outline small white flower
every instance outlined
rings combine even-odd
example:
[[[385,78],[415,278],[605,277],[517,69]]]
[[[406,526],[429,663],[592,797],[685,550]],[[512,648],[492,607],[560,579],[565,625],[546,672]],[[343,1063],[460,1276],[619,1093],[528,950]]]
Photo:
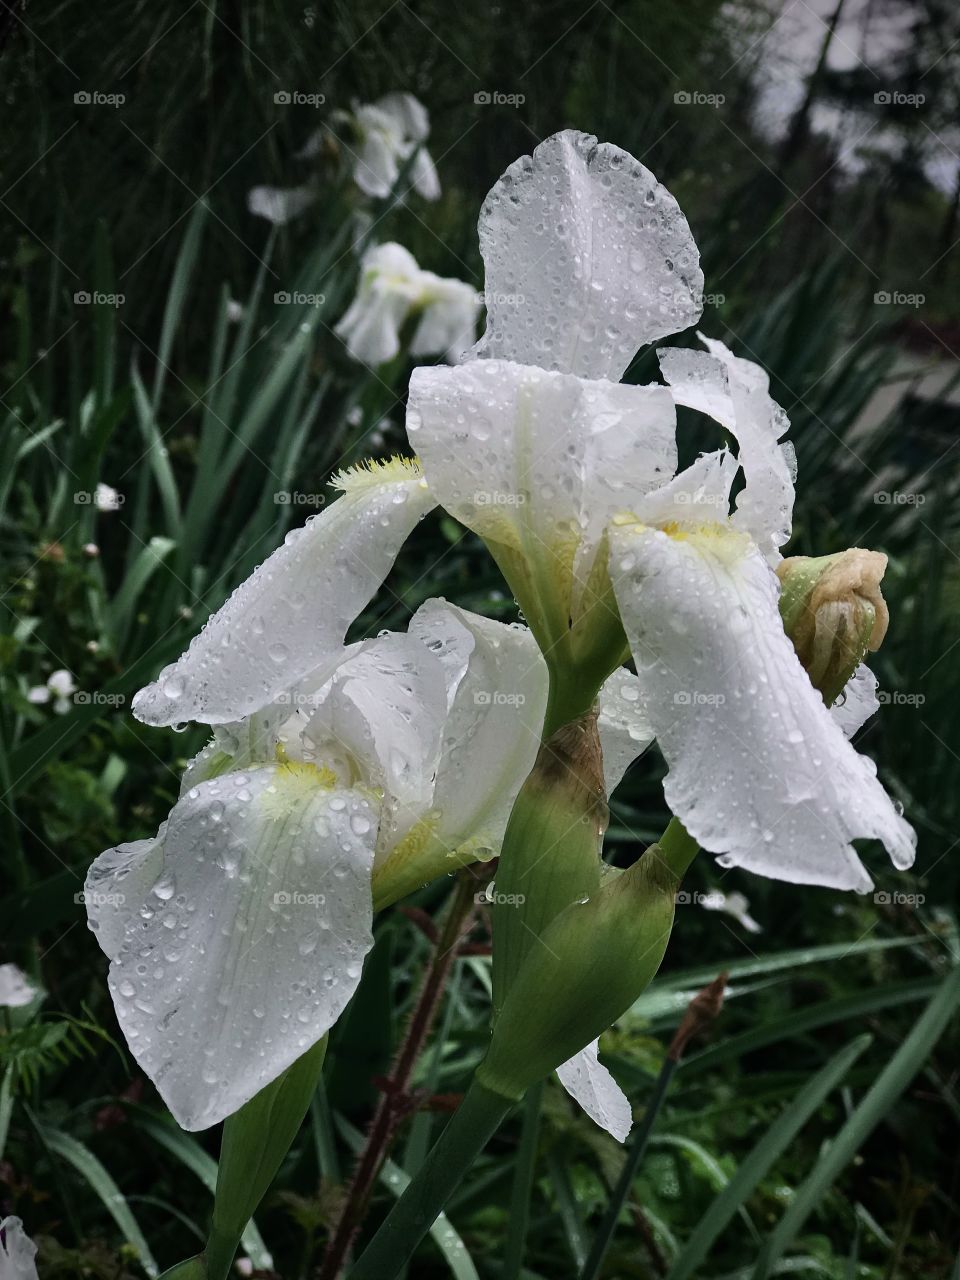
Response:
[[[30,688],[27,694],[28,701],[37,705],[47,704],[54,697],[54,711],[58,714],[63,714],[70,710],[72,706],[70,699],[77,688],[73,675],[65,669],[58,669],[51,674],[44,685]]]
[[[113,512],[119,510],[123,503],[123,499],[116,489],[105,483],[101,482],[95,487],[94,502],[99,512]]]
[[[39,990],[23,971],[12,963],[0,965],[0,1006],[13,1007],[22,1007],[31,1003],[37,995]]]
[[[228,323],[235,324],[240,322],[244,318],[245,310],[243,304],[232,298],[228,298],[226,305],[226,316]]]
[[[411,355],[420,356],[444,354],[450,360],[456,360],[473,340],[480,303],[475,290],[465,283],[453,278],[442,278],[419,267],[412,254],[398,243],[391,242],[368,249],[362,260],[357,295],[334,330],[344,340],[351,357],[373,367],[393,359],[401,350],[401,329],[409,317],[419,317],[411,342]]]
[[[410,174],[412,186],[422,198],[433,201],[439,198],[441,190],[436,168],[423,144],[429,135],[429,118],[426,108],[412,94],[397,92],[389,94],[372,104],[354,104],[352,121],[357,137],[353,174],[357,186],[368,195],[378,198],[386,198],[394,188],[406,163],[413,157]]]
[[[84,555],[92,559],[99,557],[100,553],[100,550],[98,545],[92,542],[87,542],[82,548]]]

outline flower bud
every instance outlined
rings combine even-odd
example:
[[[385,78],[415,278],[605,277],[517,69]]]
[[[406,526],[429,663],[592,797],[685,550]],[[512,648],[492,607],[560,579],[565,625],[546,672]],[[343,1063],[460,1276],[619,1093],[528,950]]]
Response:
[[[566,1061],[603,1032],[633,1004],[658,971],[672,929],[678,878],[654,845],[625,873],[607,869],[598,890],[590,897],[570,904],[558,913],[529,948],[508,989],[494,1027],[490,1048],[476,1075],[482,1085],[506,1097],[520,1098],[529,1086]]]
[[[853,548],[825,557],[792,557],[783,560],[776,570],[781,583],[780,610],[784,628],[812,682],[828,707],[838,698],[867,651],[877,651],[885,635],[890,617],[879,587],[888,561],[884,554],[859,548]]]

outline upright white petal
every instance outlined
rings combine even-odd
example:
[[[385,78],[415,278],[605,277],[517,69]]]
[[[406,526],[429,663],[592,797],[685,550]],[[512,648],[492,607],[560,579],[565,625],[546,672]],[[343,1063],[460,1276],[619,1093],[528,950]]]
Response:
[[[570,130],[549,137],[530,155],[513,162],[485,199],[479,222],[480,245],[486,267],[487,331],[475,349],[478,357],[510,360],[592,378],[619,379],[639,347],[694,324],[701,311],[702,277],[697,249],[688,225],[675,200],[644,166],[620,148]]]
[[[250,213],[267,220],[276,225],[285,225],[298,216],[318,199],[318,192],[314,186],[309,184],[287,189],[263,185],[252,188],[248,193],[247,206]]]
[[[722,856],[720,862],[786,881],[867,890],[872,883],[850,842],[858,836],[881,839],[898,868],[913,862],[915,836],[877,779],[875,764],[852,749],[798,661],[778,614],[778,580],[755,546],[745,536],[718,524],[675,536],[644,526],[622,525],[611,535],[611,575],[642,686],[644,707],[670,769],[663,787],[668,805],[703,847]]]
[[[400,351],[400,331],[412,309],[421,300],[423,275],[412,254],[394,241],[371,247],[363,256],[357,292],[347,311],[335,327],[335,333],[343,339],[351,356],[360,362],[375,366],[394,358]]]
[[[861,663],[847,683],[840,698],[830,707],[830,714],[848,739],[852,738],[866,722],[880,708],[877,693],[878,681],[867,666]]]
[[[402,125],[392,115],[372,103],[355,107],[354,118],[359,134],[358,148],[354,153],[354,181],[365,194],[382,199],[390,195],[399,175],[405,140]]]
[[[415,464],[399,460],[347,472],[339,481],[343,496],[297,530],[242,584],[193,641],[185,654],[135,697],[132,709],[140,720],[157,725],[193,720],[214,724],[238,720],[269,704],[340,649],[348,627],[372,598],[388,574],[404,540],[435,501]]]
[[[609,676],[601,688],[598,698],[598,729],[602,753],[605,790],[608,796],[612,794],[632,762],[642,754],[654,739],[654,732],[643,710],[641,686],[637,676],[624,667]]]
[[[732,433],[738,442],[738,457],[746,482],[736,501],[734,524],[750,535],[773,564],[780,560],[779,548],[790,538],[796,469],[793,445],[777,443],[790,425],[785,413],[768,394],[769,379],[764,371],[752,362],[735,356],[719,340],[703,339],[711,353],[669,347],[658,352],[661,368],[677,403],[708,415]]]
[[[0,1280],[39,1280],[35,1260],[37,1247],[25,1232],[20,1218],[11,1216],[0,1220]]]
[[[411,378],[406,426],[411,443],[422,459],[433,492],[448,511],[488,541],[508,547],[525,560],[540,591],[549,591],[557,618],[564,628],[589,576],[609,517],[617,510],[632,509],[636,501],[671,475],[676,465],[674,408],[667,389],[591,381],[499,360],[481,360],[450,368],[416,368]]]
[[[163,844],[163,871],[130,922],[110,967],[110,987],[119,1021],[132,1053],[157,1087],[177,1121],[186,1129],[204,1129],[234,1112],[314,1044],[339,1016],[358,984],[363,958],[372,945],[370,876],[376,832],[376,814],[362,791],[324,788],[310,766],[275,766],[210,780],[188,792],[171,811]]]
[[[30,1004],[36,997],[40,990],[21,969],[11,963],[0,965],[0,1007],[23,1007]]]
[[[594,1121],[621,1143],[626,1140],[632,1125],[632,1111],[629,1101],[609,1071],[598,1060],[599,1041],[595,1040],[557,1069],[557,1076],[565,1089]]]

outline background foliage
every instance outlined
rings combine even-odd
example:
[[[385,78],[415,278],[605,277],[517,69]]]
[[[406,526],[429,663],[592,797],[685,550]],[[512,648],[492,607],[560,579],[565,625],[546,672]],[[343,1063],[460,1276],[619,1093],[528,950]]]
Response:
[[[504,166],[548,133],[571,124],[617,142],[644,160],[679,198],[702,249],[709,300],[701,327],[765,364],[791,421],[801,469],[793,550],[816,554],[859,543],[887,551],[891,632],[874,666],[891,701],[861,740],[920,832],[920,856],[911,876],[894,876],[874,849],[866,853],[886,902],[724,875],[723,889],[747,891],[762,934],[694,906],[681,909],[661,981],[604,1042],[605,1058],[642,1110],[687,999],[724,966],[733,983],[724,1013],[679,1071],[625,1204],[606,1276],[692,1275],[694,1248],[710,1248],[697,1276],[751,1276],[765,1246],[770,1274],[883,1278],[958,1275],[956,830],[960,777],[953,730],[958,703],[957,365],[956,14],[936,3],[834,4],[818,18],[779,128],[764,127],[761,105],[786,73],[771,54],[783,10],[750,3],[549,0],[452,12],[437,0],[345,3],[48,4],[19,2],[0,10],[4,100],[0,302],[8,319],[0,359],[0,688],[2,692],[0,957],[30,969],[49,993],[38,1016],[8,1016],[0,1041],[0,1212],[18,1211],[42,1243],[43,1276],[141,1276],[145,1237],[163,1267],[202,1237],[214,1135],[181,1136],[123,1050],[78,892],[90,859],[113,842],[152,834],[176,794],[178,773],[203,736],[143,729],[127,712],[130,694],[181,650],[209,612],[304,515],[320,501],[333,467],[401,446],[407,359],[371,372],[351,363],[331,331],[356,285],[355,240],[364,203],[335,161],[323,171],[324,197],[305,217],[277,233],[245,212],[252,184],[303,180],[296,151],[329,110],[405,87],[429,105],[444,196],[434,207],[412,198],[374,205],[374,239],[400,239],[429,269],[483,283],[474,228],[480,200]],[[529,1197],[523,1275],[574,1275],[614,1183],[623,1153],[548,1085],[536,1131],[531,1110],[506,1126],[447,1212],[465,1247],[423,1245],[416,1275],[499,1276],[513,1210]],[[282,1277],[310,1276],[343,1178],[431,950],[417,924],[397,910],[384,916],[356,1003],[334,1034],[326,1086],[258,1221]],[[432,594],[510,619],[516,611],[477,542],[449,519],[430,518],[357,634],[397,625]],[[462,1090],[484,1041],[488,962],[480,954],[459,959],[417,1083],[432,1095]],[[631,858],[662,829],[661,764],[648,752],[618,794],[609,840],[612,856]],[[62,717],[25,696],[58,667],[74,672],[80,692]],[[442,1120],[428,1106],[405,1127],[394,1159],[412,1171]],[[854,60],[833,56],[876,11],[898,37]],[[83,499],[103,480],[126,499],[112,514]],[[277,104],[276,92],[324,93],[321,109]],[[690,891],[720,885],[720,869],[701,856]],[[877,102],[877,92],[925,94],[919,108]],[[323,293],[318,307],[277,304],[275,294]],[[75,102],[92,91],[125,95],[120,107]],[[434,885],[415,904],[439,912],[448,886]],[[481,92],[524,96],[520,105],[475,102]],[[93,291],[124,297],[115,307],[76,301]],[[655,377],[651,353],[641,353],[629,376]],[[682,442],[691,455],[706,437],[689,421]],[[898,291],[924,299],[901,307],[874,299]],[[681,100],[694,93],[724,96],[719,106]]]

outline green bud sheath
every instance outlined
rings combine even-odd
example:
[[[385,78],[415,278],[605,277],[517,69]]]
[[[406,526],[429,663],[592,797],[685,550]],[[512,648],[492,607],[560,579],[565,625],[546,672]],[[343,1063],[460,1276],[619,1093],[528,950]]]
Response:
[[[599,889],[585,901],[576,901],[559,912],[526,950],[522,965],[511,981],[494,1027],[490,1050],[477,1071],[477,1082],[503,1096],[520,1099],[529,1085],[547,1075],[613,1024],[645,989],[659,968],[672,928],[679,877],[653,846],[627,872],[606,874]]]
[[[520,791],[506,829],[492,896],[493,942],[493,1001],[495,1018],[526,957],[553,919],[570,904],[592,896],[599,890],[601,875],[601,845],[608,817],[602,770],[602,759],[595,712],[590,712],[558,730],[541,748],[535,766]]]
[[[793,557],[783,560],[776,570],[781,582],[780,611],[784,626],[807,673],[828,707],[838,698],[867,651],[876,651],[885,636],[889,615],[879,587],[888,561],[884,554],[853,547],[833,555],[815,558]]]

